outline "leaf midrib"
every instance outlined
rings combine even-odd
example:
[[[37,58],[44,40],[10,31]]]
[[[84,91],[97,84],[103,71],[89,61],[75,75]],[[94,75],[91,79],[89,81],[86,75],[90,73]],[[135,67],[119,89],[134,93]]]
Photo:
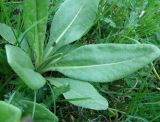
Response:
[[[85,66],[56,66],[54,67],[56,69],[56,68],[62,68],[62,69],[76,69],[76,68],[82,69],[82,68],[92,68],[92,67],[100,67],[100,66],[110,66],[110,65],[117,65],[117,64],[125,63],[126,62],[135,60],[135,58],[129,59],[129,60],[120,61],[115,63],[109,63],[109,64],[98,64],[98,65],[85,65]],[[142,58],[141,56],[140,58]],[[136,57],[137,58],[137,57]]]
[[[81,6],[72,20],[64,30],[60,35],[55,41],[55,43],[58,43],[60,40],[70,28],[79,15],[83,7],[83,3]]]
[[[39,39],[38,25],[38,23],[35,27],[35,41],[37,49],[37,53],[36,58],[37,58],[36,61],[37,65],[40,63],[41,59],[40,59],[42,54],[41,53],[41,48],[40,43],[41,43]],[[37,4],[38,6],[37,0],[35,0],[36,4],[35,7],[36,11],[35,15],[36,13],[35,19],[36,17],[36,21],[38,21],[38,13]]]

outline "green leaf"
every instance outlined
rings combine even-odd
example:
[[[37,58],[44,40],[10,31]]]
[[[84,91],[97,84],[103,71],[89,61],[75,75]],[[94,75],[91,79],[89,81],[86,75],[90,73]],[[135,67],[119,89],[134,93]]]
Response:
[[[10,74],[12,72],[11,68],[7,62],[7,60],[5,52],[3,49],[0,49],[0,73],[6,74]]]
[[[16,39],[15,35],[17,35],[17,31],[16,30],[12,30],[12,28],[5,24],[1,23],[0,24],[0,36],[1,36],[9,43],[14,45],[15,43],[16,45],[17,40],[19,42],[21,42],[20,46],[24,49],[26,50],[30,50],[28,48],[28,44],[25,38],[21,40],[17,39],[16,41]],[[21,35],[20,36],[21,38]]]
[[[68,101],[71,103],[75,105],[96,110],[104,110],[108,108],[108,103],[106,99],[100,95],[94,87],[90,84],[89,83],[77,80],[75,80],[67,78],[48,78],[48,79],[52,85],[55,85],[55,82],[58,82],[64,84],[68,83],[70,86],[70,91],[67,92],[63,94],[66,99],[78,99],[75,101]],[[77,100],[80,99],[82,100]]]
[[[53,88],[54,92],[56,98],[62,94],[70,90],[70,88],[69,84],[63,84],[59,86]]]
[[[35,122],[58,122],[58,118],[50,111],[42,105],[37,103],[36,104],[34,118]],[[33,108],[34,104],[34,102],[24,100],[23,99],[21,103],[25,106],[23,106],[24,114],[26,115],[30,114],[28,115],[32,115]]]
[[[96,45],[94,44],[92,45],[88,45],[80,47],[64,56],[58,63],[47,69],[49,71],[58,71],[72,78],[81,80],[97,82],[108,82],[120,79],[125,77],[128,75],[133,73],[141,68],[145,66],[160,56],[160,50],[155,46],[148,44],[100,44]]]
[[[96,15],[98,8],[99,0],[65,0],[62,4],[59,9],[56,13],[53,19],[52,23],[50,36],[49,41],[47,45],[47,50],[55,43],[57,44],[58,42],[57,48],[72,42],[81,38],[90,28],[93,24],[96,17]]]
[[[21,118],[21,110],[18,108],[12,105],[2,101],[0,101],[0,122],[20,122]]]
[[[16,38],[12,29],[10,29],[12,28],[7,25],[2,23],[0,23],[0,35],[8,42],[12,44],[15,44],[16,42]]]
[[[7,45],[6,46],[7,59],[9,64],[16,73],[26,84],[27,85],[32,89],[38,89],[42,87],[45,83],[46,82],[44,78],[39,73],[34,71],[34,67],[29,56],[21,49],[15,46]]]
[[[27,38],[29,42],[30,45],[34,51],[36,56],[36,64],[39,64],[41,61],[43,56],[43,52],[45,36],[47,20],[48,12],[48,0],[24,0],[24,23],[25,29],[31,28],[30,27],[30,26],[39,21],[43,19],[43,21],[42,22],[37,24],[31,29],[27,33]]]

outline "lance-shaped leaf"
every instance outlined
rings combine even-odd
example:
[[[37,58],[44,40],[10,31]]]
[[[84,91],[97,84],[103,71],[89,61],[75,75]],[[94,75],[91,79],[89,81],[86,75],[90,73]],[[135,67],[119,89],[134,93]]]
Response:
[[[15,46],[7,45],[6,44],[6,49],[7,59],[9,64],[16,73],[30,88],[34,89],[38,89],[44,85],[45,84],[45,80],[41,74],[38,74],[40,73],[34,71],[34,67],[29,56],[21,49]]]
[[[58,122],[58,118],[50,111],[45,107],[43,105],[36,103],[35,105],[35,109],[34,118],[35,122]],[[23,100],[21,102],[23,105],[24,114],[26,115],[30,114],[28,115],[32,115],[33,110],[34,102]]]
[[[0,101],[0,122],[20,122],[21,118],[21,110],[18,108],[12,105],[2,101]]]
[[[88,31],[93,24],[95,19],[97,10],[98,8],[99,0],[65,0],[62,4],[59,9],[56,13],[53,19],[52,23],[50,36],[49,41],[47,47],[47,49],[51,47],[54,43],[58,43],[58,47],[60,47],[64,45],[72,42],[79,39],[80,38]]]
[[[36,24],[33,28],[29,30],[27,34],[27,38],[28,40],[30,45],[35,52],[37,61],[37,63],[40,63],[41,59],[43,55],[43,49],[45,37],[46,27],[47,22],[48,8],[48,0],[24,0],[24,23],[25,29],[27,29],[31,26],[38,22],[38,21],[42,21],[40,23]]]
[[[16,38],[12,29],[10,29],[12,28],[7,25],[2,23],[0,23],[0,36],[1,36],[8,42],[12,44],[15,44],[16,42]]]
[[[100,44],[96,45],[92,44],[94,45],[81,46],[83,47],[78,48],[64,56],[58,63],[51,67],[46,70],[49,70],[58,71],[66,75],[75,79],[86,80],[84,81],[103,82],[108,82],[123,78],[124,77],[134,72],[148,64],[158,57],[160,56],[160,50],[155,46],[148,44]]]
[[[16,37],[15,37],[17,34],[16,30],[13,29],[7,25],[3,23],[0,23],[0,36],[2,36],[2,38],[6,41],[11,44],[14,44],[19,43],[22,49],[27,50],[25,51],[29,51],[28,43],[27,42],[25,38],[21,39],[23,40],[16,39]],[[21,38],[21,35],[20,36]]]
[[[71,103],[78,106],[86,108],[88,108],[96,110],[104,110],[108,108],[108,103],[106,99],[100,95],[94,87],[90,84],[89,83],[77,80],[75,80],[67,78],[47,78],[50,82],[53,85],[57,84],[59,88],[59,83],[64,84],[68,83],[70,86],[70,90],[67,92],[63,94],[66,99]],[[54,82],[59,82],[57,83]]]

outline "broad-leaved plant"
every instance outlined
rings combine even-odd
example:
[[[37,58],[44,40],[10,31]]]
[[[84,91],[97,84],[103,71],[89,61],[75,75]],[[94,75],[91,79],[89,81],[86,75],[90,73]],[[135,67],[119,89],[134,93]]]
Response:
[[[156,46],[149,44],[92,44],[75,46],[73,43],[78,40],[89,31],[92,26],[94,25],[98,10],[100,0],[65,0],[61,5],[55,14],[52,21],[49,36],[49,38],[46,38],[47,23],[48,17],[48,0],[24,0],[23,18],[24,24],[24,32],[21,32],[20,36],[16,37],[16,31],[7,25],[2,23],[0,25],[0,35],[5,39],[7,43],[5,46],[6,53],[0,50],[0,55],[4,60],[0,60],[1,68],[1,72],[10,72],[7,62],[13,70],[18,78],[26,84],[31,90],[39,90],[48,82],[51,86],[55,86],[58,89],[63,89],[62,92],[64,98],[74,105],[95,110],[106,110],[108,107],[108,102],[94,87],[91,83],[103,83],[103,84],[123,78],[130,74],[131,74],[145,66],[160,56],[160,51]],[[33,106],[35,109],[34,119],[38,121],[43,121],[41,120],[49,122],[58,121],[57,117],[42,105],[24,100],[25,107],[23,109],[23,113],[32,113]],[[21,110],[8,103],[0,102],[0,120],[12,120],[12,122],[19,122],[21,117]],[[53,72],[52,75],[47,75],[47,72]],[[62,75],[56,75],[58,71]],[[5,115],[3,119],[1,115]],[[7,65],[8,69],[5,69]]]

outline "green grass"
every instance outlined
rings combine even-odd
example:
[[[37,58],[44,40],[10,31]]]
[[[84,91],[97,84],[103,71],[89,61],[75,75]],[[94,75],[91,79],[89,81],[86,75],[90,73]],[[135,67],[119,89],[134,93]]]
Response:
[[[58,98],[56,105],[56,112],[61,122],[160,122],[160,79],[158,79],[152,69],[152,65],[149,65],[137,72],[121,80],[106,84],[101,84],[95,85],[99,92],[103,94],[104,97],[108,99],[110,105],[108,110],[102,111],[95,111],[76,107],[60,100],[64,98]],[[145,43],[150,43],[155,45],[160,46],[160,1],[158,0],[101,0],[99,11],[95,25],[88,34],[84,36],[81,40],[82,43],[138,43],[136,42]],[[11,76],[0,74],[0,99],[4,100],[8,100],[13,97],[12,102],[16,104],[19,99],[26,99],[26,96],[33,100],[34,96],[34,92],[31,93],[30,90],[24,87],[23,84],[12,80],[14,77],[12,74]],[[22,31],[23,21],[21,20],[22,12],[22,2],[18,0],[10,0],[9,2],[5,0],[3,3],[0,3],[0,23],[6,23],[19,30],[18,34]],[[37,94],[38,101],[43,101],[43,103],[53,111],[55,111],[54,108],[53,100],[50,99],[51,94],[48,86],[46,86],[41,92]],[[52,0],[50,7],[50,14],[48,24],[48,28],[50,28],[50,21],[58,7],[63,0]],[[153,63],[158,73],[160,73],[160,68],[159,61],[152,62]],[[0,37],[0,47],[4,48],[4,42]],[[12,96],[15,90],[17,94],[14,96]]]

